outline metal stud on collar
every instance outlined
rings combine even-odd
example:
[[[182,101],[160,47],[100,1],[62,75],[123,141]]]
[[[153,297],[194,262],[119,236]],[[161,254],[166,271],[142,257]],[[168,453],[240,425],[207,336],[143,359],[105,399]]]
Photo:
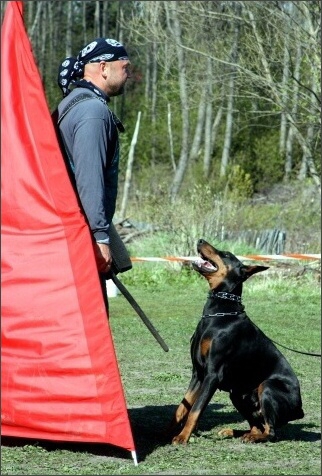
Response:
[[[217,312],[219,313],[211,314],[206,314],[202,315],[202,318],[215,317],[220,317],[228,315],[237,315],[241,313],[237,312],[229,312],[223,313]]]
[[[216,292],[212,291],[211,294],[215,297],[219,297],[223,299],[226,299],[234,301],[241,303],[241,296],[237,296],[237,295],[225,292]]]

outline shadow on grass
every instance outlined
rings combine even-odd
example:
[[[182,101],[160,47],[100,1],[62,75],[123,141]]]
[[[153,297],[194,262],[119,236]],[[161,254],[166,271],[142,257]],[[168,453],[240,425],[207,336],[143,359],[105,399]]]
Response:
[[[168,405],[166,406],[145,406],[134,408],[128,410],[132,429],[133,437],[139,462],[141,462],[158,447],[171,444],[171,437],[166,437],[164,433],[178,405]],[[22,447],[27,445],[31,445],[39,447],[49,451],[67,450],[73,452],[86,452],[95,455],[119,459],[132,459],[129,451],[113,445],[97,443],[89,443],[31,439],[16,437],[1,436],[1,445],[11,447]],[[219,409],[223,406],[211,404],[206,409],[198,430],[205,431],[209,430],[214,426],[215,422],[214,411]]]
[[[130,409],[129,414],[132,427],[133,435],[137,451],[140,461],[142,461],[157,448],[162,446],[171,445],[172,436],[167,434],[166,431],[177,408],[177,405],[167,405],[165,406],[144,406]],[[218,410],[224,406],[220,404],[210,404],[206,409],[198,426],[198,431],[209,431],[214,427],[218,416]],[[236,418],[232,418],[232,421],[236,421]],[[239,417],[236,411],[235,416]]]
[[[49,452],[54,451],[64,450],[76,453],[87,453],[98,456],[110,457],[110,458],[131,460],[131,453],[128,451],[119,447],[112,445],[100,443],[75,442],[71,442],[48,440],[28,439],[26,438],[1,436],[1,446],[14,447],[22,447],[27,445],[31,445],[37,447],[42,448]]]
[[[278,435],[278,440],[289,441],[294,441],[313,442],[321,440],[321,432],[315,431],[308,431],[307,428],[317,428],[318,425],[313,424],[301,423],[296,423],[292,422],[280,429]]]
[[[129,409],[129,414],[137,455],[140,462],[144,461],[147,456],[153,452],[156,448],[165,446],[171,444],[171,436],[166,435],[165,431],[178,405],[173,405],[157,406],[153,405],[133,408]],[[1,445],[15,447],[29,445],[40,446],[48,451],[65,450],[76,452],[86,452],[95,455],[103,456],[118,459],[131,459],[131,455],[129,451],[112,445],[96,443],[63,442],[44,440],[34,440],[22,438],[2,436],[1,441]],[[221,408],[226,407],[226,405],[216,404],[209,404],[199,422],[197,433],[198,434],[212,430],[215,426],[233,426],[244,421],[237,411],[218,413]],[[307,428],[316,428],[315,424],[305,424],[291,422],[280,430],[278,440],[299,441],[313,442],[321,439],[321,433],[314,431],[308,431]],[[240,433],[248,430],[247,422],[245,420],[245,430]],[[206,439],[210,438],[205,434]]]
[[[133,435],[140,461],[142,461],[157,448],[162,446],[171,445],[171,436],[166,436],[164,432],[178,406],[145,406],[138,408],[133,408],[128,411],[131,419]],[[199,437],[201,433],[213,430],[216,426],[221,427],[225,426],[233,428],[236,424],[244,423],[244,429],[240,431],[240,436],[249,430],[248,424],[236,410],[218,413],[218,410],[228,406],[220,404],[209,404],[201,418],[196,433]],[[307,428],[317,428],[317,425],[304,423],[303,424],[291,422],[287,425],[278,431],[278,440],[298,441],[309,442],[320,441],[321,437],[321,433],[316,431],[308,431]],[[213,435],[202,435],[203,438],[210,438],[214,440],[214,445],[216,440]]]

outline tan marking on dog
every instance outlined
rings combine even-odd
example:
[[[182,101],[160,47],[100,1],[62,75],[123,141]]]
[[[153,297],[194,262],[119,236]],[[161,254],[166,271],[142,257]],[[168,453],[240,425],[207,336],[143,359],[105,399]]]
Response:
[[[190,412],[186,423],[181,433],[173,438],[172,443],[174,445],[183,444],[187,444],[190,438],[191,434],[195,428],[197,422],[200,415],[200,410],[194,412]]]
[[[218,433],[218,435],[224,438],[230,438],[234,437],[234,430],[230,428],[223,428],[225,429],[221,429]]]
[[[198,395],[198,388],[196,391],[192,391],[188,390],[185,395],[183,399],[177,409],[175,415],[175,419],[177,423],[182,421],[185,417],[190,411],[192,406],[196,400]]]
[[[198,390],[194,391],[188,390],[185,395],[184,398],[188,403],[189,404],[192,406],[196,399],[198,394]]]
[[[203,339],[200,344],[200,347],[201,355],[205,357],[209,352],[209,351],[211,344],[212,340],[209,338],[205,339]]]
[[[264,426],[264,431],[263,435],[268,436],[270,433],[270,425],[267,423],[265,423]]]
[[[258,387],[257,391],[259,399],[260,401],[262,396],[262,395],[264,391],[264,386],[262,382]]]
[[[226,276],[227,275],[221,274],[223,275],[218,275],[217,273],[213,275],[207,275],[203,276],[208,280],[209,285],[211,289],[216,289],[224,280]]]
[[[250,434],[255,435],[262,435],[262,432],[258,427],[254,426],[250,429]]]
[[[268,423],[264,423],[263,431],[255,426],[251,428],[250,432],[245,433],[242,437],[242,441],[247,442],[253,443],[256,442],[264,442],[269,440],[270,438],[270,426]]]
[[[227,267],[211,245],[205,243],[200,250],[205,259],[207,259],[214,263],[217,267],[217,271],[210,273],[206,273],[203,275],[207,280],[211,290],[216,289],[223,281],[226,277],[229,272],[232,268],[229,264]]]

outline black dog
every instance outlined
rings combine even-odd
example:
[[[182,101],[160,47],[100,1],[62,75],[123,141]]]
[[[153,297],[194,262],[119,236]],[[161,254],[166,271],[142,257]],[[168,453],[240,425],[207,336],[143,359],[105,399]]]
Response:
[[[299,382],[288,362],[272,342],[247,316],[241,303],[242,283],[254,274],[269,269],[264,266],[244,265],[231,253],[217,250],[201,238],[198,242],[197,248],[201,258],[193,264],[193,268],[208,280],[210,291],[203,311],[203,315],[191,340],[191,355],[193,370],[191,381],[183,400],[177,409],[171,425],[171,432],[183,430],[171,440],[173,444],[186,444],[200,417],[217,389],[229,392],[232,403],[249,424],[250,430],[241,436],[243,442],[262,442],[276,439],[275,430],[290,421],[303,418],[303,414]],[[239,432],[229,429],[224,429],[219,434],[223,436],[237,436]]]

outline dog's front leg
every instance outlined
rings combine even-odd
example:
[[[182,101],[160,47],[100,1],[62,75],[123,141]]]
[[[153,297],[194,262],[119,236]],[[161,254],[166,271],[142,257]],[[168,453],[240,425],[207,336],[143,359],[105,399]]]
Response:
[[[198,391],[200,387],[201,383],[198,378],[196,373],[194,373],[191,379],[188,389],[185,394],[173,417],[168,429],[167,432],[169,434],[173,433],[184,420],[191,409],[198,396]]]
[[[208,404],[216,390],[217,386],[217,380],[212,377],[206,377],[201,386],[200,390],[196,396],[195,401],[191,408],[185,425],[181,432],[176,436],[172,439],[172,444],[184,444],[188,443],[189,439],[199,420],[204,410]],[[180,409],[181,405],[180,404],[177,411]]]

